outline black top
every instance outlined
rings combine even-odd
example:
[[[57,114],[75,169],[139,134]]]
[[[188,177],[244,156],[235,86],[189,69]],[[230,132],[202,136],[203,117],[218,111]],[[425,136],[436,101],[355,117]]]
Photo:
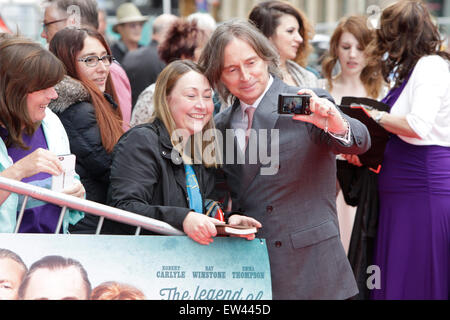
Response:
[[[76,171],[80,176],[81,181],[86,189],[86,198],[106,205],[106,196],[109,183],[109,177],[110,167],[112,160],[111,154],[107,152],[102,143],[101,136],[93,106],[90,102],[84,101],[82,102],[74,103],[62,112],[57,114],[64,126],[69,138],[71,152],[76,155]],[[108,95],[104,96],[111,102],[113,108],[117,108],[117,106]]]
[[[156,82],[156,80],[159,74],[165,66],[165,64],[159,57],[157,50],[157,43],[154,41],[149,45],[127,53],[122,61],[122,65],[129,79],[132,92],[132,106],[134,107],[141,92],[145,90],[150,85]]]
[[[113,152],[113,160],[111,168],[110,185],[108,196],[108,205],[166,222],[179,230],[183,230],[183,222],[186,216],[190,212],[188,196],[186,188],[186,179],[184,166],[178,153],[174,150],[168,133],[165,127],[158,119],[151,123],[146,123],[132,128],[123,135],[117,144]],[[208,169],[201,165],[193,165],[198,182],[203,202],[207,199],[214,187],[214,178],[213,169]],[[111,221],[105,220],[101,233],[116,234],[133,234],[137,228]],[[143,231],[142,234],[154,234],[149,231]]]

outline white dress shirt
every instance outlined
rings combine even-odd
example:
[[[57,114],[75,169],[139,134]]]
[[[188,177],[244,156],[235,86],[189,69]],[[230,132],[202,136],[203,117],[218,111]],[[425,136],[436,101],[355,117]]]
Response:
[[[412,138],[399,135],[401,139],[408,143],[416,145],[431,145],[450,146],[450,63],[439,56],[435,55],[420,58],[412,73],[408,82],[390,112],[394,115],[406,116],[407,122],[414,131],[421,139]]]
[[[236,112],[233,116],[231,120],[231,126],[234,131],[236,137],[240,148],[243,151],[245,147],[245,136],[248,125],[248,120],[247,113],[244,111],[249,107],[253,107],[256,109],[273,82],[273,78],[270,74],[268,83],[263,93],[252,105],[248,105],[241,101],[240,102],[240,112]]]

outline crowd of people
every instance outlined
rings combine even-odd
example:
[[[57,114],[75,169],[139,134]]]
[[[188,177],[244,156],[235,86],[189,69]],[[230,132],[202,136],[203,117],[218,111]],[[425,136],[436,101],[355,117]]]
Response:
[[[264,1],[254,5],[247,19],[234,19],[217,24],[210,15],[197,13],[185,18],[164,14],[153,20],[153,35],[149,46],[139,45],[143,24],[148,20],[132,2],[119,5],[113,30],[121,36],[115,43],[105,38],[99,18],[102,14],[95,0],[46,0],[42,36],[48,43],[48,49],[19,35],[0,34],[0,176],[50,188],[52,177],[63,171],[57,155],[76,154],[76,183],[62,192],[167,222],[201,245],[209,245],[217,234],[216,225],[225,224],[256,227],[259,233],[245,236],[248,241],[258,237],[266,239],[270,262],[273,299],[449,299],[450,289],[450,68],[450,53],[441,50],[441,36],[425,4],[419,0],[399,0],[382,10],[378,28],[370,28],[366,16],[354,15],[342,18],[335,29],[318,78],[307,63],[314,29],[304,12],[285,1]],[[390,134],[379,173],[369,169],[358,157],[374,146],[367,125],[341,111],[344,96],[382,101],[391,111],[365,108],[366,115]],[[59,216],[59,206],[34,202],[28,205],[19,232],[46,233],[53,231]],[[14,232],[17,213],[20,209],[21,196],[0,190],[0,232]],[[288,116],[277,114],[278,94],[308,94],[311,114]],[[64,218],[62,233],[95,233],[98,217],[69,209]],[[133,234],[129,226],[106,219],[100,232],[111,234]],[[370,265],[379,266],[381,281],[369,290],[363,270]],[[70,5],[79,7],[80,19],[67,14]],[[91,292],[100,295],[113,283],[109,283]],[[374,220],[375,229],[367,229],[367,219]],[[26,299],[32,297],[19,290],[16,294]]]

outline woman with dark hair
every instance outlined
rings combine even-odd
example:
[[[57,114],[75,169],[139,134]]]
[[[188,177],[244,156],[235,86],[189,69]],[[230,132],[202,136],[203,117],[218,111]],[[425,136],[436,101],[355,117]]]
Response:
[[[50,42],[49,48],[64,64],[68,74],[56,88],[59,98],[52,102],[49,106],[60,118],[67,132],[72,150],[76,157],[76,168],[86,189],[86,199],[105,204],[108,186],[111,161],[111,153],[117,141],[123,133],[122,124],[122,116],[117,104],[117,98],[109,71],[113,58],[109,47],[105,40],[98,31],[91,29],[66,28],[57,32]],[[91,233],[95,232],[98,217],[87,215],[71,232]]]
[[[221,162],[218,138],[212,141],[206,138],[214,134],[212,87],[197,64],[189,60],[176,60],[165,67],[158,77],[155,88],[154,101],[155,112],[149,122],[133,127],[123,135],[114,150],[109,197],[109,205],[125,210],[163,221],[184,232],[196,242],[206,245],[212,242],[217,233],[215,225],[224,223],[217,219],[215,213],[208,215],[209,209],[216,208],[213,201],[209,200],[214,188],[214,171]],[[105,220],[102,232],[118,234],[132,234],[135,228],[111,221]],[[256,220],[238,215],[234,215],[229,218],[229,224],[244,224],[252,226],[262,227]],[[251,234],[248,239],[254,239],[255,235]]]
[[[380,26],[376,31],[376,37],[370,46],[371,63],[380,64],[385,81],[392,77],[394,86],[382,101],[391,106],[390,112],[371,111],[372,118],[392,134],[386,147],[378,184],[380,204],[379,221],[374,263],[381,271],[379,288],[373,290],[372,299],[448,299],[450,290],[450,107],[450,77],[449,66],[450,54],[438,50],[442,41],[425,3],[414,1],[398,1],[384,9],[381,15]]]
[[[256,5],[249,14],[249,19],[272,43],[278,51],[280,58],[280,69],[282,72],[284,82],[290,85],[296,86],[317,87],[317,77],[311,72],[306,69],[308,56],[312,50],[312,46],[308,43],[312,36],[313,30],[308,21],[304,13],[286,2],[280,1],[264,1]]]
[[[179,19],[173,23],[172,27],[168,31],[164,41],[159,46],[158,53],[161,59],[167,64],[175,60],[182,59],[188,59],[196,62],[199,58],[202,50],[208,40],[206,32],[199,28],[196,21],[188,21],[185,19]],[[143,123],[148,122],[152,115],[153,111],[153,97],[155,86],[154,82],[144,90],[139,96],[133,111],[130,123],[130,127]]]
[[[0,137],[0,175],[4,177],[51,189],[52,175],[59,175],[63,170],[57,156],[71,153],[66,132],[59,119],[47,107],[51,100],[58,98],[54,87],[64,76],[64,67],[55,56],[32,41],[18,37],[11,36],[0,39]],[[55,232],[61,209],[58,205],[36,201],[28,201],[19,232],[40,233],[51,233]],[[19,203],[23,200],[23,196],[1,190],[0,195],[0,232],[14,232],[16,225],[16,219]],[[63,220],[63,232],[67,233],[69,224],[75,224],[83,217],[83,213],[69,209]],[[77,179],[72,188],[63,191],[64,193],[83,198],[84,194],[84,189]]]

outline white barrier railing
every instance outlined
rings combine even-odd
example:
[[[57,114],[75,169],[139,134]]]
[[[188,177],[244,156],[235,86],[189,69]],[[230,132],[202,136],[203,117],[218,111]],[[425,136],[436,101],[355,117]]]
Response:
[[[165,235],[185,235],[183,232],[164,222],[116,208],[105,205],[92,201],[78,198],[58,192],[7,178],[0,177],[0,189],[15,193],[25,195],[24,200],[19,214],[17,219],[16,234],[18,232],[26,206],[27,200],[30,197],[43,201],[52,203],[62,207],[58,223],[56,228],[55,233],[59,233],[62,225],[64,215],[67,208],[71,208],[80,211],[98,216],[100,216],[99,223],[97,227],[96,234],[100,233],[103,222],[105,218],[137,227],[135,235],[139,235],[141,228]]]

